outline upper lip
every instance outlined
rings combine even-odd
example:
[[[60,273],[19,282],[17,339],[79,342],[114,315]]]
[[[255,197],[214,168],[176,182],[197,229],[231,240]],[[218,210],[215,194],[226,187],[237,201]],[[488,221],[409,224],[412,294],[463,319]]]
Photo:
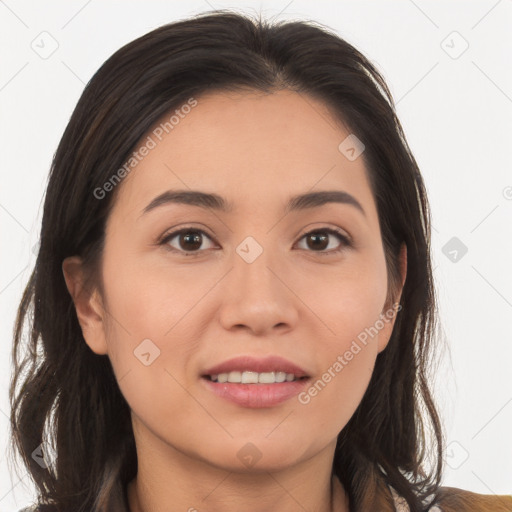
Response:
[[[261,358],[250,356],[240,356],[225,361],[206,370],[202,376],[211,375],[217,375],[223,373],[228,373],[232,371],[250,371],[259,373],[268,372],[283,372],[293,374],[297,377],[309,377],[305,370],[290,361],[278,356],[269,356]]]

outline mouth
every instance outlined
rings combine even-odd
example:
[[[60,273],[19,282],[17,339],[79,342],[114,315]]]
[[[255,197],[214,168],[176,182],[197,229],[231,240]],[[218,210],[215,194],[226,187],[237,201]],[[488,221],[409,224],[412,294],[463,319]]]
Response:
[[[258,358],[250,356],[241,356],[221,363],[203,372],[200,376],[207,390],[222,399],[246,408],[266,408],[276,406],[292,398],[302,391],[311,378],[302,368],[288,360],[277,356],[270,356],[263,358]]]

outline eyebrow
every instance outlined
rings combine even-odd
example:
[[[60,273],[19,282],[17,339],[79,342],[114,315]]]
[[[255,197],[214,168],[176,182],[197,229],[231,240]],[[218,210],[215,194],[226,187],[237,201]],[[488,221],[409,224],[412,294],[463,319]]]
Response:
[[[154,198],[143,210],[141,216],[161,206],[169,204],[183,204],[195,206],[206,209],[212,209],[228,213],[233,211],[233,204],[217,194],[191,190],[168,190]],[[291,197],[286,205],[284,210],[285,214],[295,211],[299,211],[311,208],[322,206],[329,203],[338,203],[352,205],[357,209],[366,217],[366,213],[359,201],[352,195],[344,191],[329,190],[305,193]]]

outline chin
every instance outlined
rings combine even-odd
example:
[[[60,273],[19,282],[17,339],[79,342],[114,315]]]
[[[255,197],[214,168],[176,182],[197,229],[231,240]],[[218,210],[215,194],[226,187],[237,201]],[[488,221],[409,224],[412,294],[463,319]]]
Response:
[[[211,464],[231,472],[242,473],[263,473],[280,471],[297,464],[300,460],[303,451],[297,444],[284,446],[278,442],[273,442],[268,439],[259,439],[249,438],[241,439],[230,440],[229,446],[223,445],[224,446],[217,445],[220,451],[216,453],[210,453],[206,460]]]

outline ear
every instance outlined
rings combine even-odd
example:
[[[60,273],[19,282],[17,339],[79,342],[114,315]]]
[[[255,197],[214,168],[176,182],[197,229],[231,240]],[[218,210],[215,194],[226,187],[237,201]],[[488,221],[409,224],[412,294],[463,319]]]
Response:
[[[378,331],[378,353],[382,352],[387,346],[390,339],[397,315],[401,313],[397,307],[399,304],[406,278],[407,272],[407,247],[405,243],[402,243],[399,256],[399,262],[401,281],[398,290],[395,290],[395,295],[392,307],[383,310],[381,316],[384,327]]]
[[[83,336],[87,344],[94,353],[101,355],[107,354],[107,348],[104,319],[107,317],[99,294],[96,288],[91,291],[89,285],[85,280],[82,259],[77,256],[74,256],[63,259],[62,268],[66,285],[74,303],[79,323],[81,327]]]

